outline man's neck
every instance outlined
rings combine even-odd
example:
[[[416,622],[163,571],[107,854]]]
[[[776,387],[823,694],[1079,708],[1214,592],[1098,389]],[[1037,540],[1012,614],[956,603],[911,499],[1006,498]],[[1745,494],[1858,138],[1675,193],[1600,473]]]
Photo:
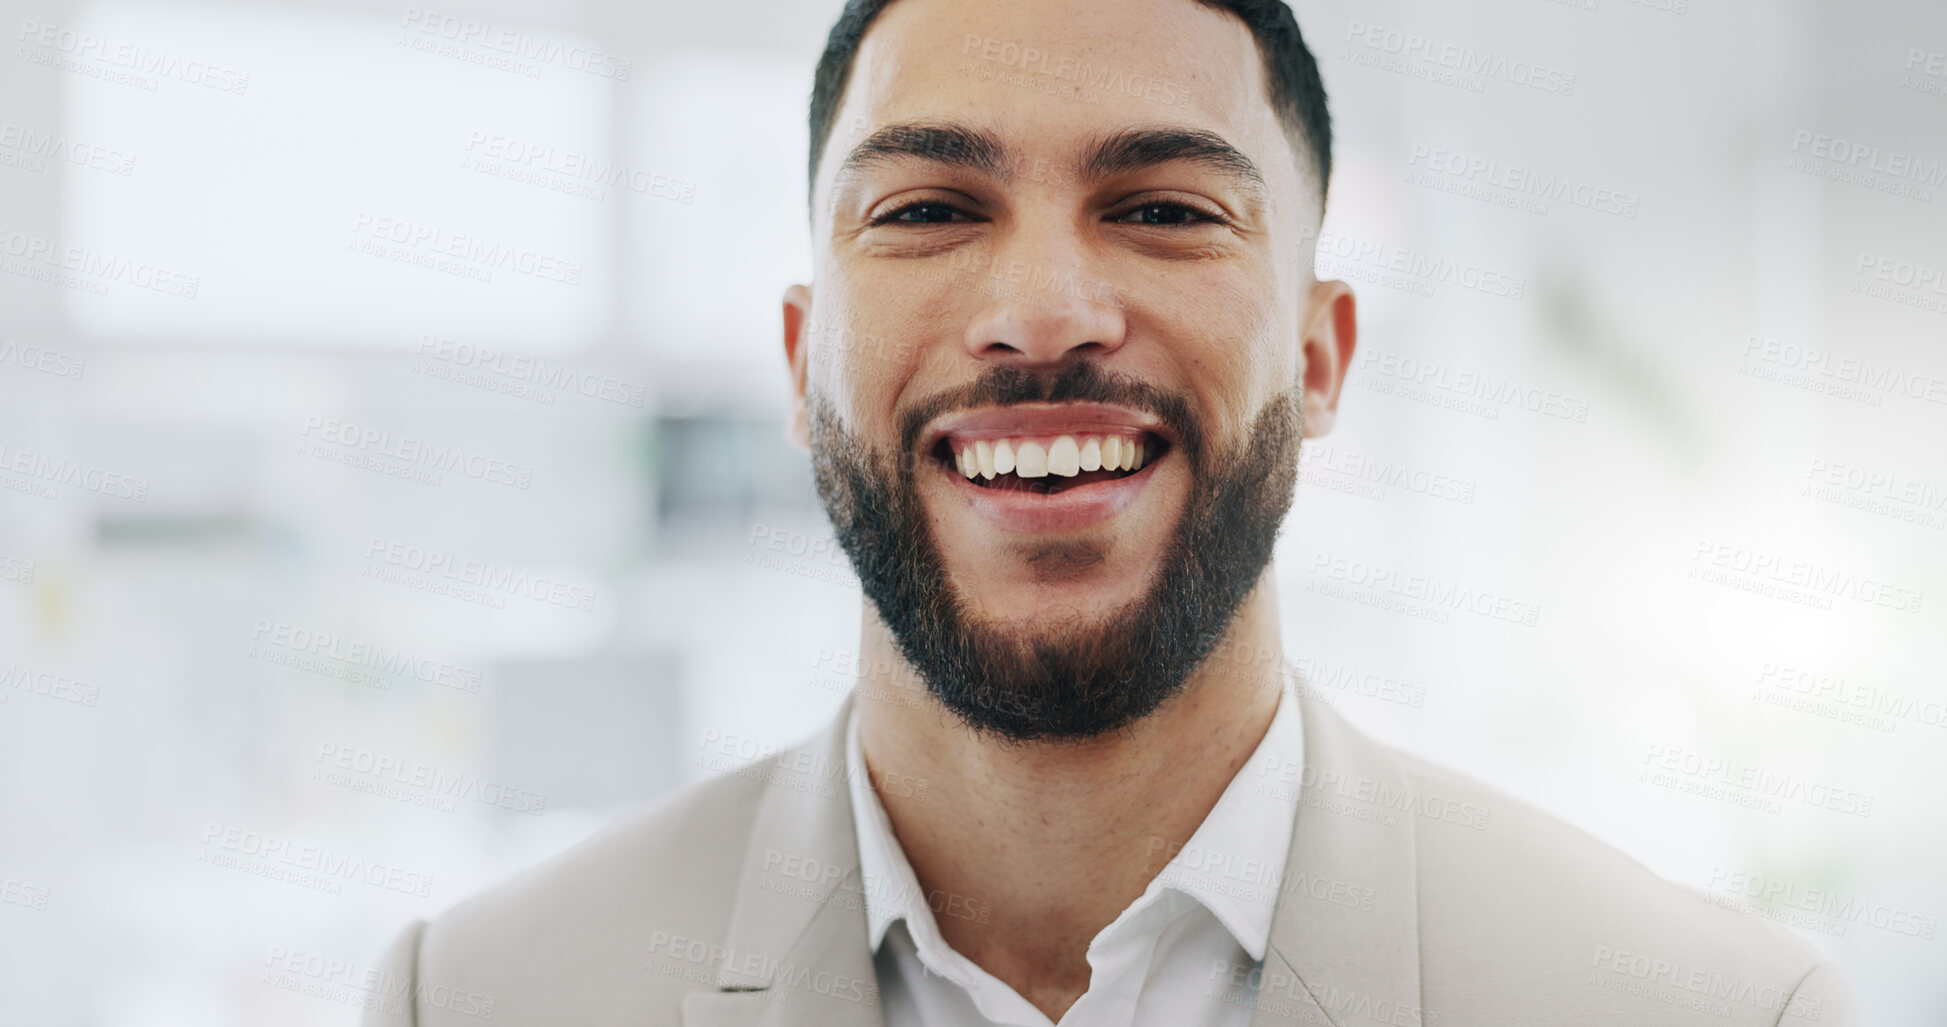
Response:
[[[1282,656],[1274,587],[1268,570],[1213,654],[1173,699],[1129,728],[1086,742],[1007,744],[968,728],[927,693],[922,701],[885,701],[886,688],[861,689],[858,698],[860,746],[873,779],[923,780],[927,787],[890,789],[878,793],[947,943],[1056,1020],[1088,988],[1087,944],[1133,902],[1202,822],[1268,729],[1282,691]],[[905,666],[889,633],[867,605],[861,650],[872,667]],[[987,916],[940,915],[946,909],[983,911]]]

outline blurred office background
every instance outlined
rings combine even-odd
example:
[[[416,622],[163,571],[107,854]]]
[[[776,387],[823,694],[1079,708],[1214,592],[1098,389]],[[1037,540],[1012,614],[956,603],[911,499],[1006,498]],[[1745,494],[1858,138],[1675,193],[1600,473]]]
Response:
[[[828,717],[857,673],[858,594],[782,428],[781,290],[811,274],[802,174],[810,72],[838,1],[466,3],[440,9],[338,0],[225,3],[21,1],[7,9],[0,106],[0,1023],[41,1027],[349,1023],[362,976],[396,931],[679,787],[802,738]],[[1360,292],[1362,347],[1334,434],[1311,447],[1279,557],[1287,651],[1321,694],[1370,732],[1537,802],[1716,900],[1785,922],[1845,965],[1872,1024],[1947,1023],[1947,813],[1947,284],[1947,7],[1913,0],[1470,0],[1458,3],[1303,0],[1296,5],[1334,97],[1339,162],[1319,260]],[[1416,577],[1493,597],[1476,612],[1402,596]]]

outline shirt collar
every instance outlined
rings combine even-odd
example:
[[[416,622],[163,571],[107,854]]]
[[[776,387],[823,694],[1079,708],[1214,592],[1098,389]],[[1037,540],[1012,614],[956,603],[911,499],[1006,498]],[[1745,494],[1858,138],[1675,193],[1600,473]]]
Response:
[[[1303,766],[1303,735],[1300,710],[1289,685],[1289,668],[1276,712],[1266,734],[1189,840],[1179,849],[1132,907],[1152,905],[1162,891],[1172,890],[1197,900],[1217,918],[1254,960],[1264,958],[1297,812],[1295,791],[1274,786],[1277,768]],[[915,874],[899,846],[881,802],[871,787],[858,739],[858,711],[854,707],[846,733],[847,775],[856,829],[870,945],[877,952],[891,924],[904,918],[914,936],[930,941],[938,929]]]
[[[855,703],[846,732],[847,773],[860,859],[861,883],[868,920],[869,942],[874,953],[879,949],[890,925],[901,918],[911,920],[914,912],[912,900],[920,894],[916,876],[897,841],[882,803],[871,787],[858,736],[859,712]]]
[[[1303,736],[1299,706],[1289,686],[1283,688],[1272,722],[1250,758],[1240,768],[1203,822],[1151,883],[1145,895],[1169,888],[1197,900],[1224,925],[1254,960],[1264,959],[1297,814],[1296,792],[1275,785],[1279,768],[1303,766]]]

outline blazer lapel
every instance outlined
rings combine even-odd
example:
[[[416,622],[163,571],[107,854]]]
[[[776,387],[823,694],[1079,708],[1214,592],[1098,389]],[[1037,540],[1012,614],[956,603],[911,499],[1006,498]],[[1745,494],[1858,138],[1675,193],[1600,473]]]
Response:
[[[1294,829],[1251,1026],[1324,1023],[1337,1027],[1385,1027],[1427,1021],[1420,1007],[1417,910],[1415,797],[1397,760],[1299,689],[1306,749]],[[684,1027],[884,1027],[867,931],[846,773],[844,739],[853,701],[848,697],[834,721],[818,736],[766,765],[770,775],[745,852],[715,990],[692,993],[683,1001]]]
[[[845,758],[845,736],[853,701],[849,695],[831,724],[817,736],[762,766],[769,776],[742,860],[736,897],[715,982],[717,990],[691,993],[683,1001],[684,1027],[883,1027],[876,977],[868,937]]]
[[[1300,802],[1251,1027],[1296,1023],[1357,1027],[1427,1022],[1420,1009],[1419,943],[1417,919],[1416,806],[1398,760],[1352,728],[1329,707],[1301,697],[1309,689],[1299,688],[1304,734],[1304,769],[1296,783]]]

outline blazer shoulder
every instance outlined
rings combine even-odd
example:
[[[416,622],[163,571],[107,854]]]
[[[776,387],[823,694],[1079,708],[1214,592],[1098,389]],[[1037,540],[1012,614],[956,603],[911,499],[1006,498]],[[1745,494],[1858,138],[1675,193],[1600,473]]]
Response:
[[[1844,1023],[1851,1016],[1842,978],[1814,947],[1783,928],[1726,906],[1703,891],[1668,882],[1637,860],[1570,823],[1465,774],[1395,751],[1415,799],[1420,930],[1432,1009],[1433,981],[1453,982],[1448,990],[1464,993],[1470,978],[1522,984],[1530,996],[1553,995],[1552,1008],[1611,1008],[1670,1016],[1687,1009],[1717,1023]]]
[[[734,772],[689,786],[650,807],[613,822],[567,850],[451,907],[431,922],[432,930],[585,925],[598,910],[629,906],[632,914],[717,906],[725,913],[743,851],[764,791],[762,762],[747,774]]]
[[[683,991],[710,986],[701,969],[693,980],[659,974],[650,955],[673,941],[719,946],[726,932],[744,851],[765,790],[765,762],[687,788],[641,812],[628,816],[559,854],[453,906],[404,932],[385,962],[401,970],[415,998],[416,1024],[473,1022],[483,1007],[512,1022],[606,1024],[673,1013]],[[447,1017],[446,996],[469,996],[472,1014]]]

